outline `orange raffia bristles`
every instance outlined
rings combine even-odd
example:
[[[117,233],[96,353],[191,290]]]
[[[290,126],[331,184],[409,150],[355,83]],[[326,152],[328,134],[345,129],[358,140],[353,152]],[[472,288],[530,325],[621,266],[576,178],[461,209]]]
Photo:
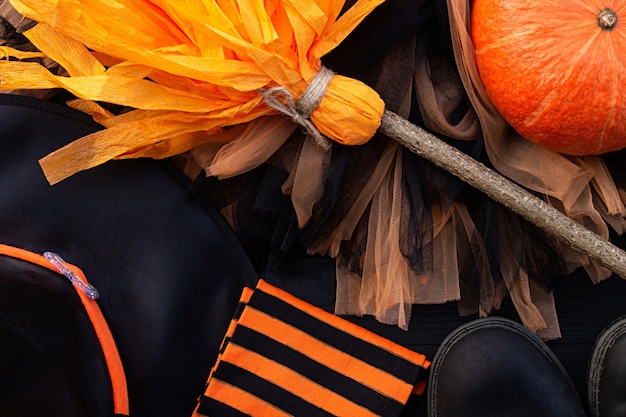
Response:
[[[320,58],[337,46],[382,0],[359,0],[339,17],[344,1],[325,0],[101,0],[9,0],[19,12],[40,23],[24,33],[44,55],[59,63],[66,73],[55,76],[38,63],[0,60],[0,90],[64,88],[80,99],[72,105],[89,110],[106,129],[75,141],[43,158],[40,163],[50,183],[54,184],[78,172],[101,164],[111,159],[147,156],[161,158],[178,154],[218,138],[225,128],[277,113],[275,109],[267,105],[259,90],[284,86],[296,101],[320,70]],[[309,117],[321,134],[343,144],[360,144],[366,142],[379,127],[384,105],[377,93],[357,80],[335,75],[330,82],[319,105]],[[115,116],[99,108],[95,102],[106,102],[129,107],[131,111]],[[4,56],[21,57],[21,52],[5,48],[2,52]]]

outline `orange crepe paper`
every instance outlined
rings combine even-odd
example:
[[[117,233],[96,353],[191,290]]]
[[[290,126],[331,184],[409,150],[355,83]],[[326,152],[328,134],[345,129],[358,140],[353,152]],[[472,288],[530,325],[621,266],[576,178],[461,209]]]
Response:
[[[40,23],[23,33],[43,55],[59,63],[64,70],[63,75],[54,75],[38,63],[19,61],[34,56],[8,47],[0,51],[0,90],[63,88],[79,98],[72,105],[92,114],[106,129],[80,139],[43,158],[40,163],[49,183],[54,184],[78,172],[117,158],[140,157],[163,158],[185,152],[203,143],[223,140],[223,129],[279,112],[266,104],[259,90],[285,86],[296,102],[320,69],[320,58],[339,44],[382,0],[359,0],[339,17],[345,1],[326,0],[80,0],[9,0],[19,13]],[[344,144],[354,145],[366,142],[379,127],[384,105],[377,93],[360,81],[335,75],[330,82],[321,101],[310,117],[316,128],[327,137]],[[132,110],[118,116],[110,114],[94,102],[106,102],[124,106]]]

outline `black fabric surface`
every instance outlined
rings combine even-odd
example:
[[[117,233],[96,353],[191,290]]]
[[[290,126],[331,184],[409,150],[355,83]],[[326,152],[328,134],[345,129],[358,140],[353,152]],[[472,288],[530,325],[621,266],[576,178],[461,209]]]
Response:
[[[75,138],[98,128],[84,116],[55,105],[21,97],[0,96],[0,191],[0,241],[38,252],[51,250],[81,267],[102,294],[100,304],[116,338],[128,376],[132,416],[189,416],[200,393],[244,285],[253,286],[257,276],[317,306],[333,311],[335,287],[335,263],[332,259],[307,255],[295,244],[277,261],[268,265],[268,250],[258,251],[272,239],[272,223],[261,217],[255,220],[259,227],[241,238],[243,249],[208,201],[209,187],[195,186],[195,202],[185,194],[189,183],[164,164],[143,160],[111,162],[50,187],[39,170],[37,159]],[[107,376],[92,333],[69,284],[17,261],[4,261],[0,263],[0,371],[4,379],[0,391],[0,412],[4,415],[95,416],[110,415],[111,407]],[[616,276],[595,286],[582,271],[554,280],[557,307],[563,338],[548,343],[570,375],[584,400],[587,360],[597,334],[612,320],[626,313],[626,282]],[[459,317],[454,303],[415,306],[408,331],[380,324],[370,317],[348,319],[431,358],[443,338],[458,325],[476,317]],[[424,416],[426,403],[422,397],[412,399],[402,415]],[[516,314],[508,301],[496,314],[516,319]]]
[[[179,181],[177,171],[148,160],[116,161],[78,175],[52,187],[48,185],[37,163],[38,159],[74,139],[98,129],[85,115],[54,104],[16,96],[0,96],[0,242],[37,252],[52,251],[81,268],[100,292],[99,304],[117,342],[127,375],[132,416],[190,417],[213,363],[243,286],[255,284],[257,277],[248,258],[228,227],[216,211],[193,203],[186,195],[184,182]],[[108,378],[94,334],[74,292],[65,278],[17,261],[0,258],[0,381],[0,416],[110,416],[112,412]]]

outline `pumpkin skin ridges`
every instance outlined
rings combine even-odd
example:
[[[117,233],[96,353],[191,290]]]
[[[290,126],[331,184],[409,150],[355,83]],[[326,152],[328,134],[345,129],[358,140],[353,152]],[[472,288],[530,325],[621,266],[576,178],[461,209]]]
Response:
[[[620,99],[620,92],[626,81],[626,1],[557,0],[475,0],[472,11],[472,37],[479,74],[489,97],[503,116],[521,135],[538,144],[558,152],[574,155],[600,154],[626,147],[626,100]],[[606,7],[614,10],[618,17],[617,25],[611,30],[601,30],[595,16]]]

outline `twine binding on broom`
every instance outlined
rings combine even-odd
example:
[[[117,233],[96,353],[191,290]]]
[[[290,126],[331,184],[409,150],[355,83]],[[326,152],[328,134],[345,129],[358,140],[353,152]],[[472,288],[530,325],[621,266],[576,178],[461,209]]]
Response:
[[[334,72],[323,66],[311,81],[296,103],[292,95],[286,87],[279,86],[268,89],[258,89],[267,105],[280,112],[288,116],[305,129],[307,134],[313,137],[319,147],[325,150],[330,149],[330,141],[321,133],[310,119],[310,115],[316,109],[323,98],[334,75]],[[279,99],[282,95],[283,100]]]

